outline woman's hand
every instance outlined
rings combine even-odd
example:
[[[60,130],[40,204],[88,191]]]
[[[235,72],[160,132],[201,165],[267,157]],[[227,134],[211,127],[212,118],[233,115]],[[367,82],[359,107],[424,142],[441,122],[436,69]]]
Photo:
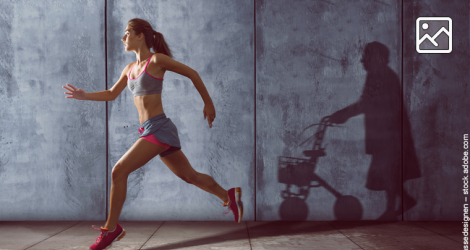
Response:
[[[68,87],[64,86],[61,86],[65,89],[69,90],[71,92],[64,92],[64,94],[67,94],[71,96],[66,96],[66,98],[71,98],[79,100],[85,100],[86,98],[85,94],[87,93],[82,89],[78,89],[72,85],[67,83]]]
[[[212,128],[212,123],[216,116],[215,109],[214,105],[211,103],[207,103],[209,104],[205,104],[203,111],[204,115],[204,119],[209,118],[207,119],[209,124],[210,128]]]

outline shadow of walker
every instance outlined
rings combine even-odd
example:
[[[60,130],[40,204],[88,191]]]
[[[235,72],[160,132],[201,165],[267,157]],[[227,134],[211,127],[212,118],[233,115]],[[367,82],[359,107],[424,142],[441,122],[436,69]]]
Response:
[[[314,173],[318,158],[326,155],[324,150],[321,146],[326,127],[344,123],[351,117],[364,113],[365,135],[365,153],[371,155],[371,162],[368,172],[365,187],[372,191],[386,191],[387,201],[385,212],[376,220],[391,221],[396,221],[398,216],[416,205],[417,201],[409,195],[403,187],[405,181],[421,177],[419,165],[411,133],[411,128],[406,109],[402,109],[400,82],[397,74],[387,66],[389,59],[389,49],[384,45],[377,42],[371,42],[366,45],[361,61],[367,73],[366,79],[362,94],[359,100],[343,109],[321,119],[321,123],[308,126],[319,125],[318,130],[315,134],[315,142],[312,150],[304,151],[304,155],[310,157],[306,159],[280,156],[278,160],[278,181],[287,185],[287,189],[281,192],[281,196],[284,200],[280,207],[280,214],[281,220],[296,221],[306,220],[308,216],[308,207],[305,201],[311,187],[323,187],[332,193],[337,199],[334,206],[334,215],[337,220],[362,220],[363,209],[359,200],[352,196],[340,194]],[[401,197],[398,211],[396,201],[397,197]],[[291,192],[290,188],[297,188],[300,192]]]

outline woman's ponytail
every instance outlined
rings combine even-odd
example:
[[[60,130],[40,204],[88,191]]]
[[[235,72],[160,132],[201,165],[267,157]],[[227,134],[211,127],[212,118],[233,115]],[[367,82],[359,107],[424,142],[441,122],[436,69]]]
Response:
[[[153,31],[154,38],[153,49],[155,53],[162,53],[172,58],[173,58],[171,51],[168,46],[162,34],[161,33],[154,30]]]

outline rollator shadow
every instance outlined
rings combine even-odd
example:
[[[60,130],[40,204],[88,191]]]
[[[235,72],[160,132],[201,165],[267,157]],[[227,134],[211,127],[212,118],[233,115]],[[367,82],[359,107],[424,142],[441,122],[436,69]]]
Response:
[[[281,191],[281,196],[284,200],[280,207],[280,214],[281,220],[292,221],[306,221],[308,214],[308,207],[306,202],[310,189],[316,187],[323,187],[331,193],[336,199],[334,206],[334,215],[336,219],[341,221],[354,220],[361,220],[363,213],[363,209],[361,203],[356,197],[349,195],[343,195],[330,186],[328,183],[315,173],[316,166],[320,157],[326,156],[325,149],[322,145],[327,126],[328,127],[342,127],[333,125],[329,120],[329,115],[322,118],[319,124],[313,124],[305,128],[302,133],[313,126],[318,125],[317,132],[299,145],[302,145],[314,139],[313,149],[303,151],[304,156],[309,158],[299,158],[280,156],[278,158],[278,179],[279,183],[287,184],[286,190]],[[292,188],[299,190],[298,192],[291,192]]]
[[[417,202],[407,191],[404,186],[404,182],[421,177],[420,168],[411,133],[411,126],[406,108],[403,108],[400,81],[397,74],[388,66],[390,51],[384,44],[375,41],[365,45],[361,61],[367,73],[361,96],[356,102],[334,113],[321,121],[319,130],[316,135],[319,144],[315,146],[312,151],[303,151],[311,159],[303,159],[284,157],[279,157],[279,182],[287,184],[287,190],[282,192],[282,196],[285,200],[279,209],[282,220],[306,220],[308,209],[304,201],[308,195],[309,188],[323,186],[337,198],[335,205],[335,216],[337,220],[359,220],[362,216],[362,208],[357,200],[353,197],[343,196],[333,189],[313,172],[316,166],[318,158],[325,155],[324,150],[320,147],[325,128],[331,124],[343,124],[350,118],[364,113],[365,143],[365,154],[370,155],[371,160],[366,179],[365,188],[371,191],[385,191],[385,211],[375,220],[386,221],[395,221],[407,211],[416,206]],[[291,194],[290,188],[296,184],[299,188],[300,192]],[[311,185],[311,181],[317,181],[316,185]]]
[[[337,124],[344,124],[349,118],[364,114],[365,144],[365,154],[370,155],[371,159],[366,179],[365,188],[371,191],[378,191],[385,192],[385,211],[375,220],[388,221],[395,221],[407,211],[414,207],[418,202],[407,192],[403,182],[421,177],[420,168],[411,133],[411,126],[406,109],[403,104],[399,76],[388,66],[390,51],[384,44],[375,41],[365,45],[361,61],[367,73],[361,96],[357,101],[330,115],[330,122]]]

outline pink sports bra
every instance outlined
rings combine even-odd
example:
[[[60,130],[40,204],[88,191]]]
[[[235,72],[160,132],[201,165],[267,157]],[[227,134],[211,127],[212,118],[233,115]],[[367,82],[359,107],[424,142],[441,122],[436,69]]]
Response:
[[[130,75],[135,64],[131,68],[128,75],[128,81],[127,85],[129,89],[133,94],[134,97],[142,95],[159,94],[162,92],[163,78],[156,78],[147,73],[146,69],[149,62],[153,54],[152,54],[147,63],[144,69],[140,75],[136,79],[131,79]]]

